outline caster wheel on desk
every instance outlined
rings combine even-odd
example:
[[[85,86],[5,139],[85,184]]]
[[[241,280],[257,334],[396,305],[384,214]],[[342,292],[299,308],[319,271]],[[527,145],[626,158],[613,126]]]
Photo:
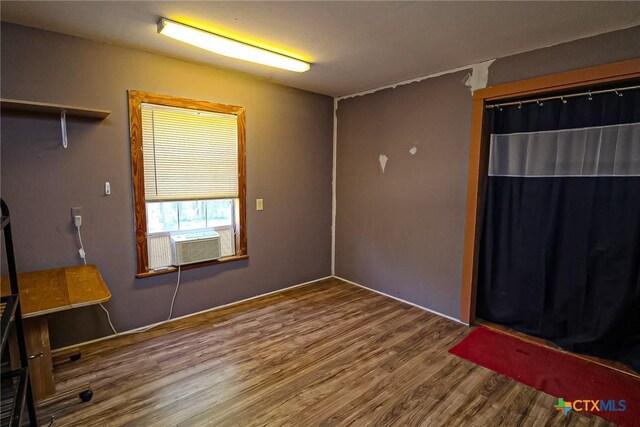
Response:
[[[69,358],[70,361],[74,362],[80,360],[81,356],[81,354],[79,353],[77,354],[71,355]]]
[[[92,390],[86,390],[78,394],[80,398],[83,402],[88,402],[92,399],[93,395],[93,394]]]

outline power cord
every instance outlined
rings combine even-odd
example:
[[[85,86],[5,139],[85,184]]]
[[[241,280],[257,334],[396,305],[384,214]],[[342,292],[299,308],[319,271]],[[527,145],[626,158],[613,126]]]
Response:
[[[168,318],[163,322],[149,326],[149,327],[130,332],[128,333],[135,333],[144,332],[161,324],[172,319],[173,311],[181,280],[181,266],[178,266],[178,271],[176,287],[172,299]],[[79,215],[74,217],[74,223],[76,227],[80,248],[79,253],[84,265],[87,265],[86,253],[84,247],[82,240],[81,231],[82,219]],[[105,313],[110,327],[115,335],[122,335],[117,332],[111,320],[110,313],[100,302],[99,305]]]
[[[181,266],[178,266],[178,276],[176,286],[172,300],[169,315],[167,319],[163,321],[153,324],[141,329],[138,329],[122,333],[121,335],[138,333],[145,332],[158,326],[162,325],[167,322],[171,320],[174,306],[180,283],[181,271]]]
[[[178,266],[178,271],[176,287],[173,296],[170,308],[169,317],[168,315],[167,321],[171,319],[174,307],[176,297],[179,289],[181,273],[181,266]]]
[[[84,265],[87,265],[86,254],[85,252],[81,234],[82,218],[80,215],[76,215],[75,217],[74,215],[74,224],[77,230],[78,239],[80,247],[79,251],[78,251],[81,259],[82,259]]]
[[[119,335],[112,323],[109,311],[104,307],[102,303],[99,303],[99,305],[106,314],[108,322],[111,328],[115,335]]]
[[[74,217],[74,223],[76,227],[77,231],[78,239],[80,247],[79,253],[84,265],[87,265],[86,253],[83,245],[81,233],[81,229],[82,221],[81,216],[77,215],[79,216]],[[111,320],[109,311],[104,307],[102,303],[99,303],[99,305],[106,314],[109,325],[111,329],[115,335],[119,335],[114,326]]]

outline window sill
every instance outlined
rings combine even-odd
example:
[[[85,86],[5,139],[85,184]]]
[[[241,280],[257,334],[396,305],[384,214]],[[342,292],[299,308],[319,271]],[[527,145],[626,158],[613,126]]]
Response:
[[[181,268],[182,271],[187,270],[210,266],[250,259],[248,255],[236,255],[228,257],[222,258],[216,260],[208,261],[186,265]],[[175,267],[171,267],[162,270],[154,271],[149,271],[136,274],[137,279],[144,278],[166,274],[174,273],[179,270]]]

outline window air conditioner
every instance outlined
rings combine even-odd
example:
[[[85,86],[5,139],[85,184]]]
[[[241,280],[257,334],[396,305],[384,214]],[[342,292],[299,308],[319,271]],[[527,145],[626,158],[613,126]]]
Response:
[[[173,265],[177,266],[217,259],[221,257],[221,253],[220,238],[217,232],[213,231],[205,231],[207,232],[194,233],[171,236],[171,242]]]

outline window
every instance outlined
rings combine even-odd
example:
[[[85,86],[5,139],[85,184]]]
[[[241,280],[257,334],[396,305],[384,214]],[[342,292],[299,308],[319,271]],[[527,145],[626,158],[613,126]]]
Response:
[[[129,90],[130,127],[138,271],[139,277],[171,271],[171,235],[215,230],[220,236],[222,258],[217,261],[202,263],[206,265],[246,258],[245,159],[244,108]]]

